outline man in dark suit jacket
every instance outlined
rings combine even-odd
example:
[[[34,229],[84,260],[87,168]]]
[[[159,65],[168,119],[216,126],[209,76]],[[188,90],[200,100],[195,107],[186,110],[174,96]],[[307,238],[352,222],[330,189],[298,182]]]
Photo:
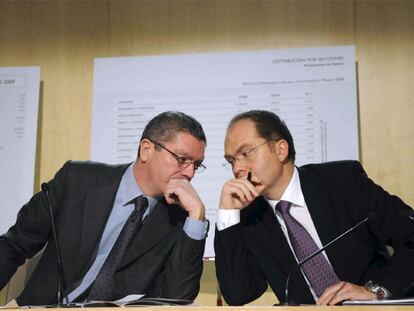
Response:
[[[414,286],[414,215],[411,208],[395,196],[391,195],[369,179],[358,161],[344,161],[307,165],[298,168],[294,166],[295,152],[292,136],[284,123],[273,113],[266,111],[251,111],[235,116],[230,123],[225,142],[225,156],[236,177],[225,183],[222,191],[215,239],[216,271],[222,293],[229,304],[238,305],[250,302],[262,295],[268,284],[283,303],[287,276],[291,274],[289,289],[290,300],[299,303],[336,304],[348,299],[398,298],[408,294]],[[289,214],[305,228],[319,248],[368,216],[376,214],[372,222],[359,228],[327,249],[324,255],[330,269],[334,271],[338,281],[324,287],[322,294],[318,295],[308,275],[297,268],[297,255],[292,243],[293,234],[276,205],[281,200],[289,202]],[[386,245],[392,246],[394,251],[392,257],[387,253]]]
[[[206,140],[202,127],[194,118],[179,112],[165,112],[152,119],[145,128],[140,142],[137,160],[132,164],[110,165],[88,162],[67,162],[48,184],[50,200],[53,210],[63,265],[64,285],[64,294],[68,301],[82,301],[87,298],[94,282],[128,218],[134,209],[134,199],[143,194],[149,203],[143,218],[143,225],[129,243],[112,276],[113,288],[109,296],[101,297],[98,290],[93,299],[115,300],[130,294],[146,294],[151,297],[194,299],[198,293],[202,267],[202,260],[208,223],[204,218],[205,208],[198,195],[190,183],[195,171],[202,171]],[[26,287],[16,300],[19,305],[39,305],[56,303],[58,280],[55,246],[52,231],[47,198],[44,192],[39,192],[19,212],[16,223],[0,239],[0,288],[6,284],[19,265],[36,254],[46,245],[44,252]]]

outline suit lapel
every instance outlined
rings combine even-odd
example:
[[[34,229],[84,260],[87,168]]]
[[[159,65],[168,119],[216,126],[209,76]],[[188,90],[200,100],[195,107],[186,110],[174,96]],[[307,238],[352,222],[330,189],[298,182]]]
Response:
[[[298,169],[300,178],[301,186],[305,201],[314,224],[322,245],[325,245],[342,233],[343,232],[338,232],[331,206],[326,195],[326,189],[323,189],[320,181],[317,175],[310,172],[303,167]],[[330,262],[340,279],[342,279],[340,275],[346,275],[346,264],[343,250],[338,244],[334,244],[325,250]]]
[[[122,176],[128,165],[118,166],[98,177],[97,185],[90,188],[87,193],[84,205],[85,206],[81,226],[80,254],[81,258],[85,258],[83,262],[89,263],[85,266],[88,268],[95,258],[96,253],[107,221],[112,210],[115,198]]]
[[[276,216],[266,200],[262,197],[260,197],[254,207],[258,213],[258,218],[261,223],[254,227],[260,232],[259,240],[264,241],[267,245],[267,246],[275,260],[283,270],[285,275],[282,280],[286,280],[287,276],[291,273],[290,292],[295,294],[290,294],[294,297],[306,297],[311,302],[313,299],[303,276],[296,267],[296,260],[281,228]]]
[[[261,240],[264,240],[271,251],[273,255],[283,269],[286,274],[287,275],[292,268],[295,263],[295,260],[291,252],[288,244],[284,236],[284,234],[276,217],[272,209],[264,198],[260,197],[260,200],[257,205],[260,205],[261,212],[262,214],[258,217],[262,220],[262,225],[257,226],[261,236]],[[289,254],[286,256],[280,256],[280,254]]]

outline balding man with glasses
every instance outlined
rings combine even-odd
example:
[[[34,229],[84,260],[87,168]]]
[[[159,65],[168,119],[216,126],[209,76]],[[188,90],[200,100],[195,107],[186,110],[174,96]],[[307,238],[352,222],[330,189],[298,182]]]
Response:
[[[130,294],[145,294],[150,297],[157,297],[192,300],[197,296],[202,269],[202,259],[208,227],[203,203],[190,182],[197,171],[201,172],[206,168],[203,164],[206,138],[200,122],[182,112],[164,112],[153,118],[144,129],[140,142],[136,162],[122,165],[110,165],[88,162],[67,162],[47,185],[54,216],[63,265],[63,302],[82,302],[88,300],[115,300]],[[19,305],[43,305],[56,304],[59,278],[46,193],[40,191],[19,212],[15,225],[5,234],[0,237],[0,287],[4,286],[19,266],[46,246],[45,250],[27,285],[16,300]]]
[[[414,288],[414,212],[401,199],[388,193],[369,179],[358,161],[340,161],[307,165],[299,167],[295,166],[295,149],[292,136],[284,122],[275,114],[269,111],[253,110],[236,115],[230,122],[225,139],[225,151],[226,167],[233,171],[234,177],[225,183],[222,190],[215,237],[216,269],[218,280],[224,297],[230,305],[241,305],[255,300],[270,286],[281,302],[291,303],[334,305],[350,299],[384,299],[412,296]],[[367,217],[370,221],[332,245],[324,252],[312,257],[320,248]],[[394,247],[393,255],[388,254],[386,246]]]

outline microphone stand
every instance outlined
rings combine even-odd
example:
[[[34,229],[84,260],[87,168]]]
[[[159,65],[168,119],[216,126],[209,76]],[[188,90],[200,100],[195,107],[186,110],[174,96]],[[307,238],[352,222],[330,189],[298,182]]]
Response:
[[[57,305],[54,307],[73,307],[69,304],[67,296],[65,297],[66,301],[66,304],[63,303],[64,295],[64,286],[65,286],[63,269],[61,256],[58,244],[55,225],[54,221],[54,217],[51,203],[49,195],[49,188],[47,183],[42,183],[41,188],[45,194],[47,199],[52,228],[53,237],[55,244],[55,248],[57,260],[58,283],[57,300]]]
[[[289,301],[289,282],[291,277],[296,270],[296,268],[299,268],[304,264],[317,255],[323,251],[331,245],[357,228],[368,221],[368,220],[372,220],[376,216],[373,213],[349,229],[347,230],[337,237],[318,250],[311,254],[300,262],[298,262],[288,275],[287,278],[285,286],[285,302],[283,303],[275,304],[275,306],[298,306],[299,304],[292,302]]]

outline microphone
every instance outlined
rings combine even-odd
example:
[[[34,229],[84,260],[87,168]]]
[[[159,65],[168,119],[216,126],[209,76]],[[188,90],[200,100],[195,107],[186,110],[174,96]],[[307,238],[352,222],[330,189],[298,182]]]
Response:
[[[64,278],[62,262],[60,251],[57,238],[53,212],[51,203],[49,195],[49,187],[47,183],[42,183],[41,185],[41,189],[45,194],[47,199],[52,228],[53,237],[55,242],[55,248],[57,260],[58,278],[57,304],[57,307],[61,307],[64,306],[63,302],[64,294],[63,296],[64,288]],[[66,301],[66,304],[69,304],[67,296],[65,297]]]
[[[368,222],[372,222],[377,219],[377,214],[375,213],[370,213],[366,218],[362,220],[358,223],[335,238],[318,250],[311,254],[307,257],[295,265],[288,275],[285,286],[285,302],[281,304],[276,304],[279,306],[286,306],[290,306],[299,305],[297,304],[289,301],[289,282],[291,277],[296,270],[296,269],[301,267],[304,264],[317,255],[322,252],[331,245],[350,233],[359,227],[363,224]]]

